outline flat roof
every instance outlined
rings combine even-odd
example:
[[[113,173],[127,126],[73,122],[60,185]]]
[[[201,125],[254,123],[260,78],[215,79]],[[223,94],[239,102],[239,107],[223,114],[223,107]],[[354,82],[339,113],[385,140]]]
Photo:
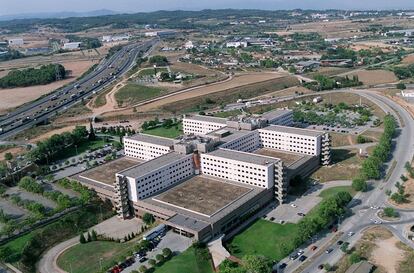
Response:
[[[314,137],[320,136],[324,134],[324,132],[320,131],[307,129],[291,127],[286,126],[274,125],[270,125],[270,126],[259,129],[259,131],[274,131],[278,132],[294,134],[307,136]]]
[[[174,225],[176,225],[180,227],[184,227],[195,231],[200,231],[209,226],[210,224],[207,222],[201,220],[194,217],[190,217],[185,215],[179,214],[177,214],[169,219],[168,218],[168,223]]]
[[[149,173],[159,168],[189,156],[192,156],[190,155],[185,155],[175,152],[171,152],[166,154],[138,165],[122,171],[117,173],[118,174],[129,177],[135,178]]]
[[[289,166],[302,159],[304,156],[301,154],[289,152],[285,152],[285,151],[268,148],[261,148],[255,151],[254,150],[254,154],[277,158],[281,160],[287,166]]]
[[[248,193],[253,189],[246,187],[241,184],[239,185],[221,182],[206,176],[194,176],[188,180],[152,198],[155,200],[176,207],[209,217],[215,214],[222,209]]]
[[[132,136],[125,137],[125,139],[128,139],[138,141],[145,142],[157,145],[166,146],[170,147],[174,145],[175,141],[172,139],[162,137],[154,136],[140,133]]]
[[[113,185],[116,179],[115,175],[119,172],[128,168],[142,164],[143,161],[130,158],[126,157],[122,157],[122,158],[112,161],[91,169],[85,171],[79,174],[78,177],[82,178],[96,182],[109,185]]]
[[[216,117],[200,115],[195,115],[193,116],[188,116],[184,117],[184,119],[195,120],[207,122],[218,123],[223,124],[227,124],[227,119],[225,118]]]
[[[273,119],[277,117],[292,113],[293,113],[293,111],[288,109],[276,109],[271,111],[263,113],[261,116],[266,119]]]
[[[227,149],[220,148],[216,150],[207,154],[208,155],[210,155],[224,158],[239,161],[253,164],[266,166],[270,164],[271,163],[276,163],[280,161],[279,159],[266,156],[257,155],[252,153],[243,152]]]

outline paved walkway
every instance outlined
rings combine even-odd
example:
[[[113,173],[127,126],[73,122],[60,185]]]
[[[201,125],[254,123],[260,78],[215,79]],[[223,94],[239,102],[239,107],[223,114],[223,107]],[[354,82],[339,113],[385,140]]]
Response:
[[[223,235],[215,240],[208,243],[208,248],[211,254],[213,261],[215,267],[217,268],[225,259],[230,257],[231,256],[229,252],[225,248],[222,243]]]
[[[104,234],[108,236],[118,238],[122,238],[126,235],[132,232],[137,232],[140,227],[141,221],[136,218],[130,220],[124,221],[120,220],[115,216],[91,228],[90,230],[96,230],[100,234]],[[70,239],[55,246],[46,252],[43,256],[38,265],[38,271],[42,273],[66,273],[57,266],[57,260],[60,254],[66,250],[79,243],[79,236]]]

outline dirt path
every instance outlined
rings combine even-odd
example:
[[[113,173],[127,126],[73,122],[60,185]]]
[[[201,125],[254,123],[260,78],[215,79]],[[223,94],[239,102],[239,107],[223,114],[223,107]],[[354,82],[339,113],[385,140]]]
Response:
[[[371,256],[375,264],[379,265],[385,269],[387,273],[397,273],[396,269],[397,269],[400,262],[404,260],[404,252],[402,249],[398,248],[396,244],[400,241],[396,238],[392,237],[385,240],[376,240],[376,247],[373,251]]]
[[[350,145],[355,145],[355,143],[354,143],[352,138],[349,134],[347,137],[347,138]]]
[[[106,116],[126,114],[132,114],[132,110],[135,106],[139,112],[145,112],[159,108],[164,105],[178,101],[205,95],[222,91],[233,88],[278,78],[284,77],[285,73],[273,72],[263,72],[261,73],[254,73],[242,74],[231,77],[223,81],[201,86],[189,88],[144,102],[139,103],[130,107],[109,112],[103,113]]]

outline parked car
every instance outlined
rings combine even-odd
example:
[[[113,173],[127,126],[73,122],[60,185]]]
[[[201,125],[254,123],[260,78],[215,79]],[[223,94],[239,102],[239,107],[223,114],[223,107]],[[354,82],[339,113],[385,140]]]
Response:
[[[287,267],[287,264],[285,263],[283,263],[279,265],[279,269],[283,269]]]
[[[297,253],[293,253],[295,254],[290,255],[290,259],[293,260],[297,259],[299,256]]]
[[[299,261],[302,262],[306,260],[307,258],[307,256],[303,255],[299,257]]]
[[[337,242],[337,245],[342,245],[343,244],[343,240],[342,242],[341,240]]]
[[[322,265],[321,263],[318,267],[318,269],[322,270],[324,267],[323,263]]]
[[[326,250],[325,253],[328,254],[332,252],[333,250],[334,249],[330,248]]]
[[[317,248],[316,244],[315,246],[314,244],[311,248],[312,251],[315,251]]]

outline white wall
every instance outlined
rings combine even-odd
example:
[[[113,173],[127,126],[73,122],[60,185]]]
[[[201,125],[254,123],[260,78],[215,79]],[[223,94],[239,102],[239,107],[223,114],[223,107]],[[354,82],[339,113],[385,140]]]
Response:
[[[259,134],[257,131],[252,131],[252,132],[239,138],[232,141],[226,143],[221,146],[221,148],[224,148],[238,151],[247,152],[252,152],[256,150],[260,147],[260,143]]]
[[[265,166],[257,164],[253,164],[231,159],[224,158],[207,154],[201,154],[201,170],[203,174],[228,180],[256,186],[268,189],[274,186],[274,166],[272,165]]]
[[[194,175],[194,168],[193,164],[192,155],[189,155],[184,158],[171,162],[168,164],[155,169],[151,172],[139,177],[133,178],[128,178],[129,199],[135,202],[141,199],[147,198],[166,188]]]
[[[150,160],[160,156],[168,153],[171,151],[170,147],[166,146],[158,145],[150,143],[135,140],[131,139],[124,139],[124,147],[125,155],[129,157],[145,160]]]
[[[192,119],[185,119],[187,118],[183,119],[183,130],[184,134],[205,135],[209,133],[225,127],[226,127],[226,124],[211,122],[207,121],[203,121]]]
[[[321,151],[321,137],[319,136],[316,137],[289,133],[280,131],[275,131],[259,129],[260,139],[261,146],[265,148],[270,148],[299,153],[309,155],[319,155]]]

